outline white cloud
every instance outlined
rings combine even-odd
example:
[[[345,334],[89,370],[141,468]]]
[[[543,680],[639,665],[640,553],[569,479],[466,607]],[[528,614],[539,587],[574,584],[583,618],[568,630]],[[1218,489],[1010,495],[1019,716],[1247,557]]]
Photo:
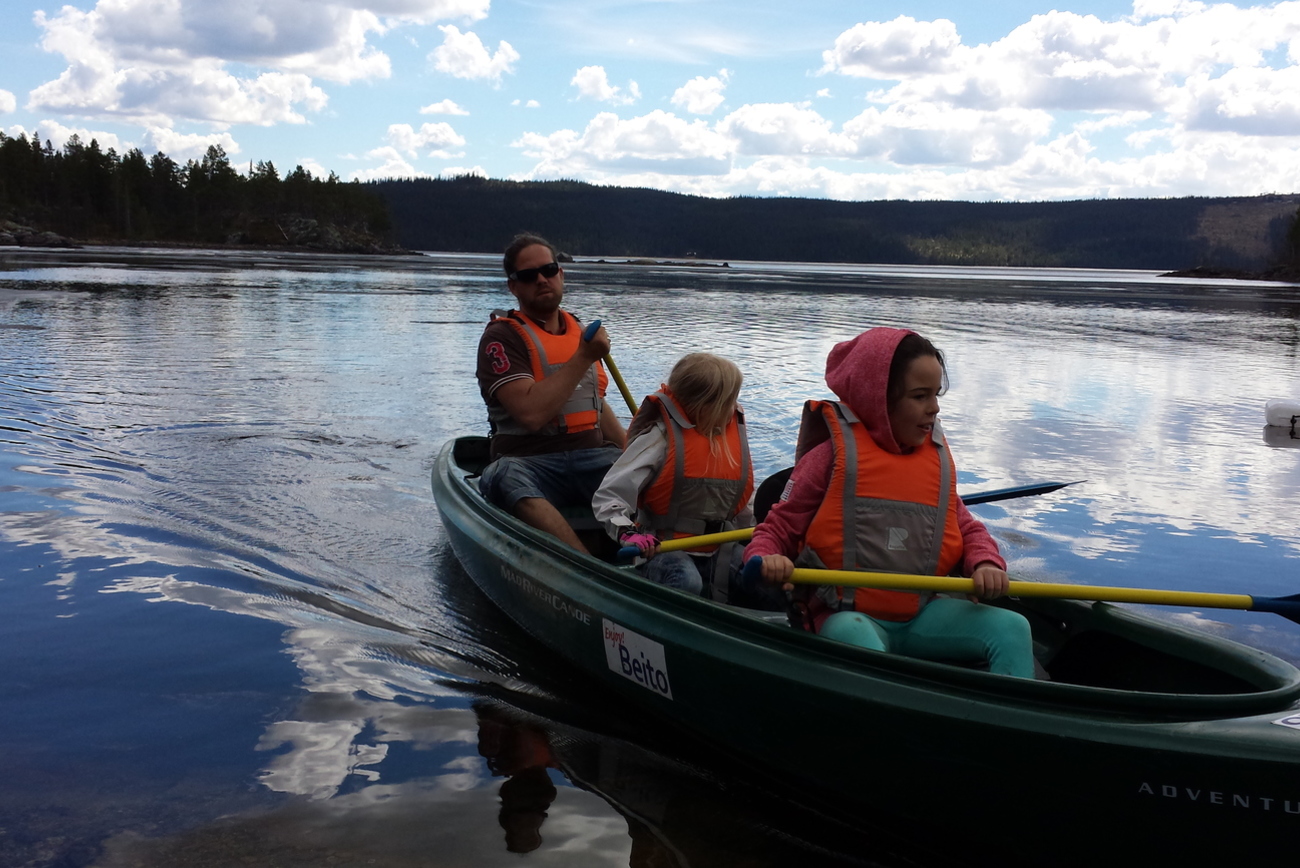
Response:
[[[570,83],[578,89],[579,99],[584,98],[621,105],[630,105],[641,98],[639,87],[635,81],[630,81],[626,91],[619,87],[610,85],[605,68],[598,66],[587,66],[577,70]]]
[[[308,3],[279,0],[240,0],[222,5],[201,0],[100,0],[87,12],[66,4],[53,16],[38,10],[34,22],[43,31],[41,47],[68,60],[64,73],[32,90],[28,107],[94,116],[117,117],[163,126],[178,117],[218,124],[304,122],[302,111],[320,111],[327,103],[326,93],[312,82],[315,77],[342,83],[390,76],[390,59],[369,43],[370,37],[406,23],[425,23],[453,17],[475,20],[487,15],[488,0],[318,0]],[[253,75],[227,71],[228,62],[253,68]]]
[[[511,106],[522,106],[528,108],[539,108],[540,104],[536,99],[530,99],[525,102],[519,99],[516,99],[511,102]]]
[[[602,112],[583,129],[527,134],[514,143],[537,162],[522,178],[574,177],[600,183],[653,187],[707,195],[810,195],[836,198],[1025,199],[1255,194],[1294,189],[1300,170],[1300,2],[1289,0],[1263,8],[1140,0],[1132,17],[1112,22],[1064,11],[1041,14],[987,45],[965,46],[950,21],[920,22],[907,18],[849,28],[826,53],[824,70],[855,80],[875,78],[860,92],[872,105],[841,124],[804,102],[749,103],[711,124],[658,111],[627,120]],[[726,78],[699,77],[673,93],[672,104],[696,114],[719,105]],[[589,98],[608,100],[617,96],[602,67],[586,67],[572,82]]]
[[[389,126],[384,140],[395,150],[413,158],[423,149],[430,148],[428,156],[445,158],[464,155],[450,153],[445,149],[463,147],[466,142],[447,122],[423,124],[418,132],[407,124],[394,124]]]
[[[132,68],[127,70],[98,69],[82,64],[75,64],[55,81],[39,86],[31,92],[28,108],[94,116],[117,117],[147,124],[166,125],[174,117],[227,125],[239,123],[267,126],[278,123],[303,123],[307,120],[298,108],[319,112],[327,104],[327,95],[304,74],[264,73],[253,79],[239,79],[211,64],[178,70]]]
[[[671,98],[673,104],[693,114],[710,114],[724,102],[723,92],[730,74],[728,70],[722,69],[717,76],[709,77],[697,76],[675,91]]]
[[[1154,6],[1128,20],[1106,22],[1090,15],[1054,11],[1034,17],[994,43],[964,47],[950,21],[918,22],[904,16],[887,23],[870,22],[853,26],[838,37],[834,48],[825,52],[823,71],[900,81],[892,89],[871,94],[873,100],[891,103],[945,102],[959,107],[992,109],[1014,106],[1055,110],[1126,111],[1156,111],[1179,100],[1182,87],[1199,76],[1216,81],[1227,72],[1263,67],[1266,54],[1280,47],[1300,44],[1300,3],[1291,1],[1263,7],[1179,5],[1176,17],[1151,17]],[[1269,89],[1279,93],[1287,86],[1281,83]]]
[[[446,167],[439,173],[439,177],[446,178],[451,178],[463,176],[474,176],[486,178],[487,176],[486,170],[482,166],[477,165],[470,167]]]
[[[386,146],[371,150],[366,154],[367,158],[382,160],[382,164],[374,168],[354,171],[349,175],[349,179],[363,181],[390,178],[404,178],[431,177],[429,173],[418,170],[405,160],[398,150],[390,146]]]
[[[69,139],[75,134],[83,145],[89,145],[92,140],[96,141],[101,151],[105,152],[111,148],[116,150],[120,154],[134,146],[131,142],[122,140],[115,134],[103,131],[92,130],[84,127],[70,127],[50,119],[45,119],[38,123],[30,135],[38,135],[42,143],[49,141],[56,150],[61,150]]]
[[[1170,114],[1190,130],[1227,131],[1248,135],[1285,136],[1300,136],[1300,67],[1293,66],[1282,70],[1260,69],[1233,69],[1214,79],[1206,75],[1192,76],[1182,90],[1177,106]]]
[[[1152,117],[1151,112],[1129,111],[1121,112],[1105,113],[1095,119],[1082,121],[1075,124],[1073,128],[1076,132],[1087,134],[1113,128],[1130,126],[1148,120]]]
[[[924,23],[907,16],[901,16],[889,22],[867,22],[858,24],[838,36],[833,48],[823,52],[824,72],[837,71],[850,76],[886,79],[895,79],[906,75],[941,72],[948,66],[961,41],[954,23],[946,18]]]
[[[737,155],[758,157],[749,167],[738,161],[732,182],[769,192],[779,189],[820,189],[827,195],[904,190],[907,197],[1000,198],[1177,195],[1181,191],[1227,194],[1294,188],[1294,174],[1285,174],[1300,155],[1300,1],[1248,7],[1167,0],[1138,0],[1131,17],[1113,22],[1061,10],[1037,15],[996,42],[964,46],[954,24],[945,20],[922,22],[903,16],[888,22],[865,22],[845,30],[824,54],[822,72],[894,82],[865,94],[874,105],[837,129],[805,106],[747,106],[718,125],[735,139]],[[806,157],[841,154],[844,140],[853,142],[852,158],[879,166],[880,172],[841,173],[813,165]],[[1112,136],[1104,158],[1090,137],[1107,129],[1132,127],[1121,148]],[[1060,113],[1081,111],[1092,116],[1070,124]]]
[[[223,148],[228,155],[238,154],[241,148],[232,136],[225,132],[206,135],[178,133],[167,127],[150,127],[146,129],[142,149],[148,152],[161,152],[178,162],[200,158],[210,146],[217,145]]]
[[[596,173],[653,172],[668,175],[717,174],[726,172],[730,163],[730,142],[702,121],[688,121],[656,109],[644,116],[623,121],[611,112],[601,112],[591,120],[582,134],[569,130],[561,130],[549,135],[527,133],[512,145],[540,161],[530,173],[529,177],[576,177]]]
[[[78,32],[92,36],[96,44],[127,61],[171,65],[187,60],[212,58],[305,73],[340,82],[390,75],[389,59],[367,43],[369,33],[382,33],[402,23],[428,23],[455,18],[477,20],[487,16],[488,0],[411,0],[392,2],[357,0],[315,0],[309,3],[292,3],[281,0],[238,0],[232,3],[212,3],[205,0],[100,0],[89,13],[65,5],[52,20],[37,12],[37,23],[51,31]]]
[[[328,178],[331,171],[316,160],[312,158],[303,158],[296,163],[315,178],[324,180]]]
[[[268,125],[280,122],[305,122],[297,107],[319,112],[327,102],[326,94],[301,73],[268,72],[253,78],[237,78],[224,70],[221,60],[184,58],[178,51],[157,52],[151,61],[127,60],[114,53],[121,47],[100,37],[98,13],[83,13],[66,6],[54,20],[37,13],[37,23],[47,31],[41,45],[47,50],[64,54],[71,64],[58,78],[32,89],[27,108],[93,116],[116,117],[164,126],[176,117],[224,124],[241,123]]]
[[[833,132],[832,123],[807,106],[798,106],[787,103],[745,105],[719,122],[717,131],[734,140],[736,152],[741,154],[766,155],[800,154],[830,156],[851,156],[857,149],[855,143],[847,136]]]
[[[461,116],[465,116],[470,115],[468,111],[450,99],[445,99],[439,102],[427,105],[419,109],[419,114],[443,114]]]
[[[444,42],[430,53],[429,58],[433,63],[436,70],[463,79],[488,79],[499,83],[502,75],[513,72],[513,64],[520,59],[519,53],[507,42],[501,40],[495,53],[490,53],[476,34],[472,32],[461,33],[454,25],[439,26],[444,35]]]
[[[13,93],[6,90],[0,89],[0,114],[14,112],[16,108],[16,99]]]
[[[884,112],[871,107],[844,125],[844,136],[854,141],[856,153],[860,156],[886,160],[897,165],[915,165],[919,164],[969,166],[1006,165],[1020,158],[1032,145],[1050,132],[1053,124],[1052,116],[1044,111],[1013,108],[990,111],[963,109],[930,104],[890,106]]]

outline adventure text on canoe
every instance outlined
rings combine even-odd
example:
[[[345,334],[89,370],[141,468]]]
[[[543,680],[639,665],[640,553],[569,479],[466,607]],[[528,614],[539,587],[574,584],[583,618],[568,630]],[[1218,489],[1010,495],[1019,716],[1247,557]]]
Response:
[[[1137,789],[1140,795],[1179,801],[1185,803],[1196,803],[1213,806],[1255,810],[1280,814],[1300,815],[1300,799],[1293,800],[1216,790],[1200,787],[1179,786],[1174,784],[1142,782]]]

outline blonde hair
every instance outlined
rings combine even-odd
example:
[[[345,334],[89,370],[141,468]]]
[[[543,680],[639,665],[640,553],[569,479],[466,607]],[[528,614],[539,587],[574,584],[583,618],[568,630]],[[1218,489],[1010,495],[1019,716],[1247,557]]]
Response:
[[[730,464],[735,465],[739,459],[732,453],[723,434],[734,413],[737,400],[743,381],[743,375],[737,366],[728,360],[709,353],[691,353],[681,358],[674,366],[668,378],[668,387],[698,431],[709,439],[711,454],[718,455],[719,447]]]

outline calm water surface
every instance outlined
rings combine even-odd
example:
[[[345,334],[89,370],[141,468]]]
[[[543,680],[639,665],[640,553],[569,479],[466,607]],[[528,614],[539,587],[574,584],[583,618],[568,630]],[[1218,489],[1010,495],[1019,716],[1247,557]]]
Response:
[[[0,752],[0,866],[356,865],[725,866],[933,865],[924,844],[879,830],[841,828],[802,811],[784,791],[608,699],[513,627],[474,588],[451,554],[428,488],[433,458],[445,439],[487,427],[473,377],[473,349],[489,312],[510,302],[492,256],[346,260],[278,255],[108,251],[0,253]],[[790,464],[802,400],[827,395],[820,373],[829,346],[873,325],[908,325],[948,352],[952,388],[941,404],[966,491],[1049,480],[1088,480],[1055,494],[978,507],[1020,576],[1047,580],[1278,595],[1300,590],[1300,443],[1263,429],[1263,404],[1271,397],[1300,397],[1300,291],[1283,285],[1172,281],[1147,273],[732,263],[730,268],[577,264],[568,269],[569,308],[607,321],[618,365],[638,396],[655,387],[682,352],[705,348],[733,358],[746,373],[745,401],[760,476]],[[1265,614],[1163,609],[1155,613],[1300,661],[1300,626]]]

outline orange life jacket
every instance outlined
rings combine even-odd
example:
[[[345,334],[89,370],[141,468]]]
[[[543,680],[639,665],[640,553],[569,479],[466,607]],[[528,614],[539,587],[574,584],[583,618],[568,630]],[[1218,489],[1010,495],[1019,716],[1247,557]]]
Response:
[[[500,403],[488,405],[488,413],[493,432],[510,435],[551,435],[576,433],[596,428],[600,423],[602,400],[608,381],[603,365],[598,361],[589,368],[557,416],[537,431],[530,431],[514,420]],[[493,311],[492,320],[502,319],[520,334],[529,351],[533,380],[540,381],[556,371],[577,352],[582,340],[582,324],[562,308],[559,313],[563,327],[562,334],[553,334],[539,327],[527,317],[514,310],[507,312]]]
[[[646,397],[633,423],[633,430],[645,426],[653,413],[665,423],[667,450],[663,467],[642,493],[638,505],[638,524],[653,529],[660,538],[676,538],[735,529],[734,519],[748,504],[753,491],[753,473],[743,414],[739,406],[724,430],[726,449],[734,461],[728,460],[722,448],[713,451],[708,437],[698,431],[665,385],[661,391]]]
[[[800,443],[830,437],[834,460],[829,488],[809,528],[796,565],[832,569],[881,571],[945,576],[960,565],[964,548],[957,517],[958,499],[955,467],[937,419],[931,438],[908,454],[894,454],[879,447],[846,404],[829,401],[808,401],[801,424]],[[913,619],[932,593],[862,588],[852,589],[826,586],[818,590],[818,596],[834,610],[856,610],[884,620],[903,621]]]

